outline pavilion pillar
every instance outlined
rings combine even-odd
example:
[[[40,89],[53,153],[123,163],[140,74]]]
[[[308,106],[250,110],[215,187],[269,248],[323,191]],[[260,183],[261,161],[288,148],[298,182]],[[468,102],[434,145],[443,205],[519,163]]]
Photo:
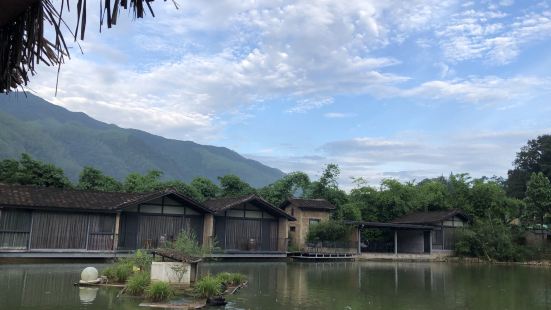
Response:
[[[202,246],[205,248],[210,248],[212,245],[212,241],[214,234],[214,218],[213,214],[208,213],[204,215],[203,232],[202,237],[203,235]]]
[[[398,239],[397,230],[394,230],[394,254],[397,255],[398,253]]]
[[[117,211],[115,221],[115,225],[113,241],[113,251],[116,251],[118,247],[119,237],[120,231],[119,233],[120,227],[120,219],[121,213]]]

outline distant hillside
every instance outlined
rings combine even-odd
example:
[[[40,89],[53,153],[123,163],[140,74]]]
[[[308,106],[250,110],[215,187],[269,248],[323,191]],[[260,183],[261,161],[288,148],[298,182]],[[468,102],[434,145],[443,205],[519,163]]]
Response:
[[[205,176],[216,182],[217,177],[233,173],[257,188],[266,185],[285,175],[280,170],[266,166],[256,161],[246,158],[227,148],[203,145],[192,142],[168,139],[135,129],[125,129],[98,121],[83,113],[71,112],[28,93],[26,98],[23,94],[13,93],[9,95],[0,94],[0,159],[18,158],[24,151],[37,159],[55,164],[63,168],[69,178],[76,180],[83,166],[91,165],[120,180],[132,172],[145,172],[152,169],[163,171],[165,178],[189,181],[198,176]]]

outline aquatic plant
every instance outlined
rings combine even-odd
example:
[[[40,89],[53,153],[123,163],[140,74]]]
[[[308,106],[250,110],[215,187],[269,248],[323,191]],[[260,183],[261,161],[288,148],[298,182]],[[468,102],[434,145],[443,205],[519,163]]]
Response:
[[[158,302],[167,300],[173,297],[175,293],[172,287],[166,282],[151,282],[145,290],[145,296],[152,301]]]
[[[222,282],[218,277],[214,277],[210,275],[207,275],[199,280],[195,283],[194,290],[195,294],[199,297],[206,298],[210,298],[222,294]]]
[[[220,282],[221,284],[228,285],[238,285],[242,283],[246,280],[246,278],[243,274],[237,273],[222,272],[222,273],[217,274],[216,277]]]
[[[127,261],[123,261],[116,263],[114,266],[115,281],[122,283],[126,282],[129,277],[133,274],[133,264]]]
[[[136,273],[129,277],[126,287],[126,291],[128,294],[136,296],[141,295],[145,292],[146,288],[150,285],[150,274],[147,272],[138,272],[140,273]]]

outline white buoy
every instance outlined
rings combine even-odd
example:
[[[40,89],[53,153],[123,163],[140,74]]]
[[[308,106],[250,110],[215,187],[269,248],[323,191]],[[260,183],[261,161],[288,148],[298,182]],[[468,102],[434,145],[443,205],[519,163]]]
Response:
[[[98,277],[98,271],[96,268],[92,267],[87,267],[82,271],[81,276],[81,282],[93,282],[97,281]]]

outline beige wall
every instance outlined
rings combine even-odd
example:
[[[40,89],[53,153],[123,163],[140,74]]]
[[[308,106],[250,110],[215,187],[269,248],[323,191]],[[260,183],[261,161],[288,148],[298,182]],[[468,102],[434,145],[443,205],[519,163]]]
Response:
[[[289,236],[291,244],[301,249],[303,248],[305,244],[309,226],[310,219],[318,219],[322,222],[329,221],[331,213],[329,211],[302,209],[295,206],[291,204],[285,208],[285,212],[295,217],[296,221],[288,223],[289,229]],[[295,232],[290,231],[291,227],[295,227]]]

